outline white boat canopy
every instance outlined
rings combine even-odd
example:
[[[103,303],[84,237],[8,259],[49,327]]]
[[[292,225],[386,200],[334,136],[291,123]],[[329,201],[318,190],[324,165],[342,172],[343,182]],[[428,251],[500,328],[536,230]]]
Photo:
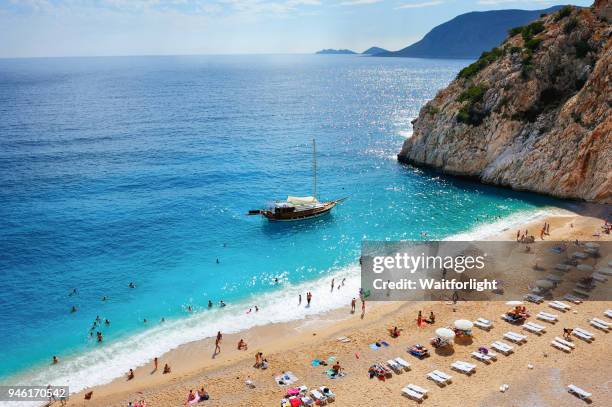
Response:
[[[292,204],[295,205],[299,205],[314,204],[318,203],[317,199],[316,198],[312,196],[300,197],[292,196],[288,196],[287,198],[287,202]]]

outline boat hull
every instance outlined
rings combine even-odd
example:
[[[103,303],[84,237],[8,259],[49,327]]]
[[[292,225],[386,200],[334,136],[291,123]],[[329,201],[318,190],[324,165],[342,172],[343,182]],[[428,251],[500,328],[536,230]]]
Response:
[[[319,207],[306,210],[287,213],[276,213],[272,211],[261,211],[261,214],[265,217],[270,221],[284,221],[282,222],[304,220],[318,217],[324,215],[328,213],[337,205],[339,201],[324,202],[323,205]]]

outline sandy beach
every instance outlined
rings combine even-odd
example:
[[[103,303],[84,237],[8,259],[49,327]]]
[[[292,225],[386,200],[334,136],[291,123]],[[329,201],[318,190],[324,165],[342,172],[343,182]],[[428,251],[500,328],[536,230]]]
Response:
[[[221,352],[214,357],[214,338],[190,343],[159,356],[159,370],[153,371],[153,362],[135,369],[135,379],[119,378],[108,384],[89,389],[71,396],[69,406],[127,406],[130,401],[146,400],[147,406],[184,406],[189,390],[204,387],[211,399],[197,404],[213,406],[278,406],[287,389],[276,384],[274,377],[290,370],[298,379],[293,385],[314,388],[326,386],[335,391],[337,406],[395,406],[417,404],[401,395],[401,389],[411,382],[429,390],[424,406],[565,406],[584,405],[582,401],[567,392],[567,384],[574,384],[590,392],[594,405],[603,405],[612,397],[610,351],[612,341],[610,334],[590,326],[587,320],[594,316],[612,323],[603,313],[612,307],[612,302],[594,301],[571,305],[572,309],[564,313],[554,310],[545,303],[526,305],[532,317],[540,310],[558,314],[559,323],[553,324],[537,321],[547,327],[542,336],[528,333],[501,320],[499,315],[511,308],[504,302],[460,302],[455,305],[448,302],[408,302],[368,303],[365,315],[350,313],[350,303],[345,308],[293,322],[256,327],[235,335],[224,335]],[[551,223],[548,240],[612,241],[611,235],[597,235],[610,208],[575,204],[575,211],[561,210],[519,226],[538,234],[544,222]],[[452,350],[434,351],[428,344],[436,328],[449,326],[457,319],[475,320],[480,317],[493,321],[494,327],[488,331],[474,328],[474,337],[466,342],[457,340]],[[514,346],[514,353],[508,356],[499,355],[498,360],[487,365],[472,358],[470,354],[480,346],[489,346],[494,340],[501,340],[507,330],[527,334],[527,343]],[[411,370],[383,381],[368,378],[368,366],[399,356],[411,363]],[[595,334],[595,341],[588,343],[573,337],[575,348],[569,354],[550,346],[552,338],[563,335],[563,328],[581,327]],[[331,380],[325,374],[326,367],[310,365],[313,359],[325,359],[336,357],[346,372],[344,377]],[[436,368],[453,376],[451,384],[441,388],[425,375]],[[427,344],[432,356],[419,361],[405,351],[415,343]],[[470,376],[451,370],[451,362],[462,360],[476,365],[476,372]],[[427,316],[431,310],[436,314],[436,324],[418,327],[415,320],[419,309]],[[488,240],[515,240],[517,227],[499,231]],[[257,351],[262,351],[270,364],[267,370],[253,368]],[[593,264],[602,268],[612,260],[612,253],[606,253]],[[395,325],[403,329],[399,338],[391,338],[387,330]],[[380,340],[386,340],[390,346],[374,350],[367,345]],[[241,337],[248,343],[248,351],[238,351],[235,346]],[[173,368],[170,374],[161,374],[166,362]],[[90,400],[84,400],[84,393],[94,391]],[[351,342],[338,342],[340,336],[347,336]],[[253,380],[254,388],[245,386],[246,379]],[[502,384],[510,386],[506,392],[499,392]]]

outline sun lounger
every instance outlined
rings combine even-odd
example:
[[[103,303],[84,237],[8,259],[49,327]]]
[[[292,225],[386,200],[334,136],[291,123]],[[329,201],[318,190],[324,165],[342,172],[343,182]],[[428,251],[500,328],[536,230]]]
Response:
[[[510,355],[508,354],[513,353],[513,346],[512,346],[500,341],[496,341],[491,344],[492,348],[500,352],[505,355]]]
[[[421,387],[417,385],[413,384],[410,384],[406,386],[406,387],[421,394],[426,395],[428,392],[428,390]]]
[[[475,322],[474,320],[474,325],[475,325],[480,328],[486,330],[490,330],[493,326],[492,322],[486,319],[482,318],[478,318]]]
[[[578,295],[583,296],[581,297],[588,298],[590,295],[591,294],[587,292],[580,288],[574,288],[573,291],[575,293]]]
[[[325,386],[321,386],[319,390],[327,399],[328,402],[332,402],[335,401],[336,396],[335,395],[329,388]]]
[[[604,314],[606,316],[609,318],[612,318],[612,309],[609,309],[605,311]]]
[[[555,340],[551,341],[551,346],[564,351],[568,353],[571,351],[571,348]]]
[[[482,361],[482,362],[487,364],[491,363],[492,357],[487,354],[482,353],[477,351],[475,351],[471,353],[471,356],[476,359]]]
[[[537,334],[539,335],[545,332],[545,327],[541,325],[531,322],[527,322],[522,326],[523,328],[524,329]]]
[[[575,345],[571,342],[568,341],[564,339],[559,337],[555,337],[554,340],[570,348],[575,348]]]
[[[571,293],[567,293],[563,298],[563,299],[573,303],[576,304],[580,304],[585,300],[582,298],[580,298],[575,295]]]
[[[451,364],[451,368],[460,372],[468,375],[472,373],[476,368],[476,365],[470,364],[466,362],[460,361],[456,361]]]
[[[557,264],[555,267],[555,269],[561,271],[566,272],[570,270],[571,268],[571,266],[566,264]]]
[[[544,301],[544,297],[534,294],[528,294],[524,296],[524,299],[530,302],[532,302],[538,304],[543,302]]]
[[[583,330],[579,328],[574,328],[572,332],[573,335],[590,343],[590,342],[594,340],[594,336],[590,332]]]
[[[394,359],[405,371],[409,371],[411,366],[410,363],[409,363],[402,358],[401,357],[397,357]]]
[[[536,318],[553,324],[557,322],[557,316],[553,314],[551,314],[541,311],[536,316]]]
[[[327,404],[327,397],[320,392],[319,390],[314,389],[311,391],[311,395],[312,397],[318,404],[323,405]]]
[[[432,380],[438,384],[443,386],[450,383],[452,378],[452,376],[438,370],[434,370],[426,375],[428,379]]]
[[[402,366],[397,363],[397,361],[391,359],[387,361],[387,365],[397,374],[398,374],[402,373],[403,369]]]
[[[602,282],[607,282],[608,280],[608,278],[604,275],[599,273],[599,272],[595,272],[591,274],[591,279],[592,277],[595,281]]]
[[[351,339],[345,336],[340,336],[342,337],[338,337],[337,340],[338,342],[347,343],[351,342]]]
[[[402,395],[406,396],[407,397],[418,401],[422,401],[426,395],[427,394],[420,393],[415,391],[411,388],[407,386],[402,389]]]
[[[560,311],[565,312],[571,309],[571,306],[570,306],[559,301],[553,301],[548,303],[548,305],[552,308],[556,309]]]
[[[572,384],[571,384],[566,387],[568,387],[568,391],[573,394],[580,398],[580,399],[587,400],[591,398],[592,394]]]
[[[597,271],[598,273],[603,274],[608,276],[612,276],[612,267],[602,267],[604,268],[599,268]]]
[[[607,332],[610,328],[610,326],[606,323],[596,318],[592,318],[589,322],[592,326],[596,328]]]
[[[519,334],[511,331],[508,331],[508,332],[504,334],[504,338],[513,342],[518,343],[526,342],[528,338],[524,335]]]
[[[494,351],[489,350],[487,354],[491,359],[492,360],[496,361],[497,359],[497,355],[498,357],[497,353],[493,352]]]

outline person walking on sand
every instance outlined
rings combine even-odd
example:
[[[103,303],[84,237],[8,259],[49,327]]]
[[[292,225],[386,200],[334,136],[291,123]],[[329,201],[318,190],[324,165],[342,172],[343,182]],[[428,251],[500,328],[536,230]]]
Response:
[[[420,327],[421,327],[422,321],[422,311],[420,311],[418,312],[417,321],[417,326]]]
[[[154,371],[157,371],[158,367],[158,359],[156,356],[154,359]]]
[[[356,303],[356,298],[352,298],[351,305],[351,313],[355,313]]]
[[[222,335],[220,331],[219,330],[216,337],[215,346],[215,353],[220,353],[221,349],[220,348],[220,344],[222,339]]]
[[[366,304],[365,299],[362,299],[362,304],[361,308],[362,312],[362,318],[365,314],[366,307],[365,302]]]

